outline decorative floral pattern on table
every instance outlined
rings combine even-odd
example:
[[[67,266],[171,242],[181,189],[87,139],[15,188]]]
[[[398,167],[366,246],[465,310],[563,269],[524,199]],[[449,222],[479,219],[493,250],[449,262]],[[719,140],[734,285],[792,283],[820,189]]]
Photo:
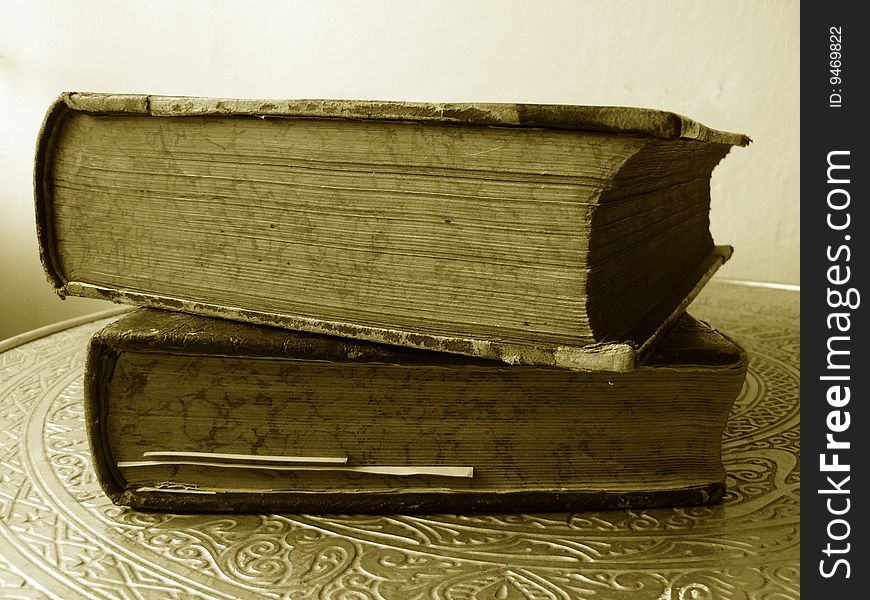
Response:
[[[780,600],[799,597],[799,294],[714,282],[689,309],[743,345],[751,356],[748,380],[732,412],[723,444],[729,487],[723,504],[704,507],[552,514],[392,516],[234,515],[180,515],[136,512],[112,505],[100,490],[93,473],[83,427],[82,376],[85,346],[90,335],[109,321],[94,322],[31,341],[0,354],[0,583],[0,598],[181,598],[404,599],[418,598],[471,599],[642,599],[659,600],[750,599]]]

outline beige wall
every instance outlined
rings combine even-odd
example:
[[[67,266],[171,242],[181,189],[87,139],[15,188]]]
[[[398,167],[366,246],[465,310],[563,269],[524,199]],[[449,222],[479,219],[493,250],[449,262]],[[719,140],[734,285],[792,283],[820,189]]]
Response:
[[[401,99],[427,101],[506,101],[644,106],[680,112],[712,127],[747,133],[755,140],[751,148],[735,150],[714,173],[712,224],[715,240],[736,246],[735,258],[720,272],[720,277],[799,284],[799,3],[795,0],[678,1],[674,0],[570,2],[542,1],[417,2],[368,0],[364,2],[117,2],[4,2],[0,21],[0,339],[60,319],[105,308],[101,302],[55,298],[38,263],[32,212],[31,175],[34,140],[45,109],[60,90],[80,90],[236,97]]]

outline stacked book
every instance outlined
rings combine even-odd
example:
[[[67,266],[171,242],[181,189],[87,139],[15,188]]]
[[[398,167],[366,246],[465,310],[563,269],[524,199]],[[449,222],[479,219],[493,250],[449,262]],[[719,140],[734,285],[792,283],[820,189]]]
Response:
[[[351,101],[265,101],[67,93],[49,109],[39,140],[34,177],[42,263],[59,294],[98,298],[141,306],[93,336],[86,369],[86,421],[94,462],[102,488],[118,504],[147,509],[222,511],[359,512],[564,510],[705,503],[722,498],[725,477],[719,445],[728,414],[745,376],[746,356],[733,341],[683,312],[732,249],[714,245],[709,231],[710,173],[731,147],[747,145],[748,137],[710,129],[677,114],[647,109],[556,105],[398,103]]]

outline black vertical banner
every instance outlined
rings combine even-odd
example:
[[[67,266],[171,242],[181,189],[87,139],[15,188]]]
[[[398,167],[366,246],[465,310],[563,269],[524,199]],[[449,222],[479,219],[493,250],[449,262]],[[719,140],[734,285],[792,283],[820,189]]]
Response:
[[[801,596],[808,598],[864,598],[870,581],[870,533],[867,526],[870,503],[866,493],[870,479],[870,394],[870,333],[867,326],[870,309],[868,238],[870,234],[868,141],[870,102],[865,90],[870,60],[867,49],[870,25],[858,12],[863,3],[829,2],[801,3],[801,273],[802,300],[801,435],[802,464],[801,511]]]

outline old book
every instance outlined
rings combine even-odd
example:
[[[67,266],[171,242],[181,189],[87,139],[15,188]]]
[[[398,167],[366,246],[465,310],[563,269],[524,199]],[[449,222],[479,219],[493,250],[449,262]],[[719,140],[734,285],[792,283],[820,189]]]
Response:
[[[103,489],[117,503],[143,509],[215,511],[390,512],[564,510],[707,503],[721,498],[725,486],[719,444],[727,416],[744,380],[746,360],[739,346],[687,315],[682,316],[643,366],[628,373],[582,372],[541,366],[514,366],[491,360],[278,329],[155,309],[138,309],[103,329],[92,338],[86,370],[86,422],[97,473]]]
[[[579,369],[631,370],[732,250],[713,246],[708,223],[710,173],[733,145],[747,145],[747,136],[712,130],[677,114],[637,108],[496,104],[426,104],[350,101],[257,101],[67,93],[49,110],[38,142],[35,190],[42,260],[58,292],[401,345],[499,359],[509,363],[553,365]]]

